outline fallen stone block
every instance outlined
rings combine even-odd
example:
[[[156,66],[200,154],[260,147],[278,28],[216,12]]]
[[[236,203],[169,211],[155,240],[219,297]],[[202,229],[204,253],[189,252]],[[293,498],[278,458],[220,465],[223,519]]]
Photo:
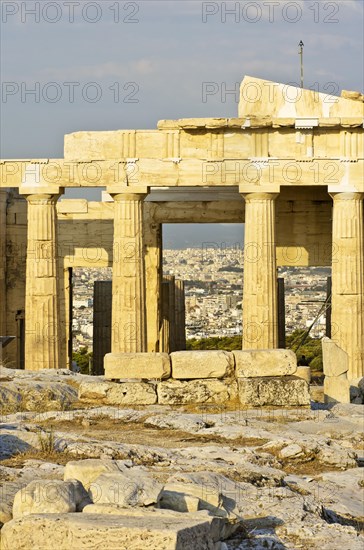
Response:
[[[89,504],[91,501],[85,489],[79,481],[75,480],[70,481],[54,480],[56,479],[48,480],[41,479],[39,480],[34,480],[25,487],[16,493],[13,505],[13,517],[14,519],[31,514],[50,513],[67,513],[81,511],[85,505]]]
[[[110,379],[168,379],[171,374],[171,365],[168,353],[110,353],[105,355],[104,361],[105,373],[105,378]]]
[[[333,444],[332,441],[330,445],[321,445],[319,451],[317,455],[317,459],[323,464],[340,468],[344,470],[348,468],[354,468],[358,465],[357,460],[358,456],[355,450],[342,448],[339,444]]]
[[[199,510],[200,499],[198,497],[176,491],[166,490],[164,489],[160,494],[158,498],[158,506],[162,509],[166,509],[173,510],[179,512],[195,512]]]
[[[93,503],[104,504],[115,504],[120,507],[139,506],[149,506],[157,502],[158,496],[162,488],[162,484],[158,482],[149,474],[141,468],[129,469],[124,473],[120,472],[104,473],[99,476],[90,486],[89,493]]]
[[[172,378],[181,380],[198,379],[223,378],[232,374],[234,366],[234,359],[231,353],[224,351],[212,351],[207,350],[203,351],[180,351],[171,353]]]
[[[155,404],[157,400],[155,384],[138,381],[129,381],[124,382],[83,382],[79,387],[79,391],[78,396],[80,400],[93,400],[97,399],[101,403],[109,405],[144,405]]]
[[[172,475],[168,480],[168,482],[164,489],[169,488],[173,485],[180,487],[187,493],[189,489],[191,494],[196,495],[202,501],[202,505],[209,504],[212,508],[219,507],[226,511],[229,514],[238,515],[238,510],[236,507],[236,501],[231,497],[231,492],[235,493],[235,484],[223,475],[213,472],[203,470],[192,473],[179,472]],[[230,494],[228,497],[226,493]]]
[[[323,337],[321,341],[322,342],[323,362],[323,367],[325,376],[335,377],[347,372],[349,368],[349,361],[348,354],[334,342],[334,341],[327,337]]]
[[[282,448],[279,452],[279,457],[283,459],[290,459],[294,458],[295,459],[304,456],[304,451],[302,447],[300,445],[293,443]]]
[[[309,366],[299,366],[298,365],[297,370],[293,375],[304,380],[309,384],[310,384],[311,380],[311,370]]]
[[[233,351],[235,362],[235,371],[238,378],[287,376],[295,374],[297,367],[297,359],[295,354],[292,350],[279,349],[271,350],[244,350]]]
[[[87,381],[85,382],[81,382],[78,389],[78,399],[92,400],[96,399],[103,400],[107,397],[107,393],[112,385],[108,382],[101,382],[97,381],[93,382]]]
[[[154,384],[139,382],[127,382],[123,383],[110,383],[113,385],[107,393],[106,404],[115,405],[128,405],[132,404],[137,405],[144,405],[155,404],[157,401],[157,396],[156,389]]]
[[[165,485],[158,498],[158,506],[162,508],[167,508],[166,503],[172,504],[169,493],[174,493],[176,497],[179,494],[181,502],[187,496],[195,497],[199,500],[198,509],[201,510],[207,510],[217,516],[225,517],[228,513],[221,507],[222,501],[222,496],[216,488],[202,484],[186,483],[171,482]],[[176,508],[170,508],[174,510]]]
[[[163,522],[170,518],[179,520],[184,517],[191,519],[204,520],[210,522],[210,531],[212,539],[215,543],[230,538],[238,529],[242,527],[243,520],[240,518],[232,518],[218,517],[205,510],[201,510],[196,512],[184,513],[168,509],[154,508],[121,508],[115,505],[99,504],[93,504],[85,507],[82,514],[88,514],[113,515],[125,517],[131,517],[148,518],[155,521],[156,525],[158,525],[160,517]]]
[[[199,380],[183,381],[173,380],[159,383],[157,387],[158,401],[161,404],[171,405],[186,404],[213,403],[221,404],[231,400],[235,400],[237,396],[237,386],[236,382],[224,382],[219,380],[211,379],[209,380]]]
[[[215,550],[217,539],[216,518],[209,517],[205,512],[200,512],[195,515],[179,514],[179,517],[171,517],[170,514],[153,516],[146,514],[146,516],[93,514],[44,514],[28,516],[6,523],[2,530],[2,550],[48,550],[53,547],[59,550],[88,550],[92,548],[99,550],[130,550],[130,548],[148,550]]]
[[[310,399],[309,386],[305,380],[292,376],[284,377],[241,378],[238,379],[239,391],[239,397],[241,404],[255,406],[301,406],[310,404]]]
[[[325,376],[324,381],[324,395],[325,403],[350,403],[350,385],[346,372],[338,376]]]
[[[126,469],[122,461],[118,461],[103,459],[85,459],[83,460],[71,461],[66,464],[64,472],[64,480],[77,480],[81,482],[84,487],[88,490],[91,484],[103,473],[120,473]]]

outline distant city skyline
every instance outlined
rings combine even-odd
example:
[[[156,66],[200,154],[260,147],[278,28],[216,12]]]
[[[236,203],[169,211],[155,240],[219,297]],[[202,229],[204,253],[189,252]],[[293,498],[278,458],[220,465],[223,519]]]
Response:
[[[223,250],[225,248],[238,248],[243,246],[244,242],[244,224],[238,224],[234,223],[230,224],[210,224],[202,223],[200,224],[163,224],[163,249],[170,249],[179,250],[187,248],[214,248]]]

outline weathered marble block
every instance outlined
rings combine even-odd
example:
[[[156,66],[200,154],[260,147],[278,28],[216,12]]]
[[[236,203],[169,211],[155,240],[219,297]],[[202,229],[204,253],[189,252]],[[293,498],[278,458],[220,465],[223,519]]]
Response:
[[[105,379],[166,379],[170,377],[171,373],[171,365],[168,353],[109,353],[104,357]]]
[[[155,514],[141,513],[134,516],[132,512],[126,515],[80,513],[64,514],[45,514],[26,516],[20,519],[8,522],[2,530],[2,550],[48,550],[53,547],[62,550],[90,550],[91,548],[101,550],[126,550],[130,548],[149,550],[185,550],[190,548],[196,550],[214,550],[215,546],[214,535],[216,531],[215,524],[215,519],[203,511],[192,515],[171,513],[163,514],[163,510]]]
[[[64,474],[64,480],[77,480],[81,482],[84,487],[88,490],[91,484],[103,473],[119,473],[125,469],[125,467],[121,461],[102,459],[85,459],[83,460],[77,460],[68,462],[65,467]]]
[[[338,376],[342,374],[347,372],[349,368],[349,361],[348,354],[332,340],[328,337],[324,337],[321,341],[322,342],[323,360],[324,374],[331,377]]]
[[[232,373],[234,365],[234,359],[232,354],[228,352],[220,350],[204,351],[181,351],[170,353],[172,368],[172,378],[182,380],[197,379],[222,378],[228,376]]]
[[[301,406],[310,404],[310,399],[309,386],[305,380],[292,376],[282,377],[238,378],[239,393],[239,397],[241,404],[255,406]]]
[[[236,376],[244,378],[259,377],[285,376],[295,374],[297,367],[297,359],[294,351],[283,349],[270,349],[268,350],[244,350],[233,351],[235,363]]]
[[[79,511],[82,511],[83,507],[92,502],[83,486],[78,480],[71,480],[65,481],[54,479],[39,479],[32,481],[25,487],[16,493],[13,505],[13,517],[14,519],[33,514],[49,513],[62,514]]]
[[[293,374],[297,377],[303,379],[309,384],[310,384],[311,380],[311,370],[309,366],[298,366],[296,372]]]
[[[199,380],[183,381],[175,380],[167,381],[159,383],[157,387],[158,400],[159,404],[173,405],[184,404],[214,403],[221,404],[231,400],[235,400],[237,396],[237,386],[236,382],[224,382],[220,380],[212,379],[206,380],[201,379]]]
[[[325,376],[324,381],[324,397],[325,403],[350,403],[350,384],[346,372],[336,376]]]
[[[91,400],[96,400],[100,403],[111,405],[144,405],[155,404],[157,400],[155,385],[151,383],[144,382],[137,380],[126,380],[119,383],[115,382],[84,382],[79,386],[78,395],[79,399],[90,401]]]

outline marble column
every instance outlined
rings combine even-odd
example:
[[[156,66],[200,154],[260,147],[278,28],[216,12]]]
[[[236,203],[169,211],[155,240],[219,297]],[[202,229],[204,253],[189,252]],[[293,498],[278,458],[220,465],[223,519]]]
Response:
[[[186,349],[186,331],[185,324],[186,326],[185,303],[185,284],[183,280],[175,280],[175,306],[176,310],[175,315],[176,320],[175,324],[176,338],[176,349],[177,351]]]
[[[278,194],[270,193],[250,193],[244,195],[245,201],[245,229],[244,262],[243,318],[243,349],[268,349],[278,347],[278,320],[277,287],[276,248],[275,213],[275,200]]]
[[[26,196],[27,202],[27,244],[26,277],[25,335],[25,370],[53,369],[61,368],[60,361],[60,327],[57,258],[57,220],[56,205],[59,195],[41,194]]]
[[[171,275],[167,275],[163,278],[165,282],[168,282],[169,286],[169,297],[168,301],[169,307],[167,315],[169,322],[169,353],[176,351],[176,305],[175,298],[176,300],[175,291],[175,276]]]
[[[143,203],[146,193],[127,193],[113,194],[115,204],[114,217],[113,270],[112,297],[112,353],[147,352],[147,332],[145,286],[144,246],[143,237]]]
[[[162,281],[162,306],[161,310],[162,322],[160,333],[160,351],[166,353],[171,353],[170,344],[170,317],[169,319],[170,311],[170,281]]]
[[[332,238],[333,242],[332,263],[332,323],[331,338],[349,355],[349,366],[348,379],[364,377],[364,226],[363,205],[364,193],[334,193],[333,198],[333,223]]]
[[[7,190],[0,190],[0,335],[5,336],[7,335],[6,326],[6,212]]]
[[[144,217],[144,224],[145,274],[146,280],[145,284],[146,288],[146,305],[147,327],[147,352],[159,352],[161,348],[160,341],[160,332],[162,321],[161,311],[162,307],[161,303],[162,283],[162,225],[154,222],[148,215]],[[144,210],[146,206],[154,205],[151,203],[145,203]]]

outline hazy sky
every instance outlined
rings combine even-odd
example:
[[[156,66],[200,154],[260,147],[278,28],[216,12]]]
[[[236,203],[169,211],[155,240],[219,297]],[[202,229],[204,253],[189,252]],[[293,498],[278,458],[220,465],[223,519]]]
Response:
[[[154,128],[159,119],[170,118],[217,116],[236,116],[238,96],[234,91],[245,74],[285,83],[299,82],[298,42],[302,39],[304,43],[305,86],[333,93],[342,89],[363,90],[363,0],[314,1],[306,0],[285,1],[281,0],[252,1],[202,2],[198,0],[78,1],[1,1],[1,130],[0,157],[7,158],[63,157],[63,135],[73,131]],[[211,90],[213,95],[203,95],[204,90]]]

